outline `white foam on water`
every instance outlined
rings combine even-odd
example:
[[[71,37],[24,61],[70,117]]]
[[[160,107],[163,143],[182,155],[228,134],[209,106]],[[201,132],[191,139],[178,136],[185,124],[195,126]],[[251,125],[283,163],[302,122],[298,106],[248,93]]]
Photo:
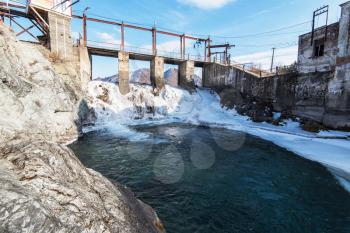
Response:
[[[93,130],[100,128],[107,128],[116,135],[122,137],[132,140],[141,140],[146,139],[147,135],[131,129],[127,126],[144,125],[158,125],[176,122],[193,124],[194,125],[206,125],[212,127],[219,127],[238,131],[242,131],[272,142],[307,159],[319,162],[327,166],[334,167],[350,174],[350,140],[344,139],[339,139],[339,137],[349,137],[350,133],[335,131],[324,131],[317,134],[308,132],[302,130],[299,123],[291,120],[285,121],[283,126],[276,126],[266,123],[254,123],[248,117],[240,115],[234,110],[229,110],[222,107],[220,103],[220,99],[218,95],[212,91],[204,89],[198,89],[196,93],[191,94],[184,90],[168,86],[166,86],[163,92],[158,96],[153,96],[151,86],[131,85],[131,91],[128,95],[124,96],[120,94],[118,86],[114,84],[100,81],[92,81],[89,86],[90,106],[96,110],[98,120],[96,125]],[[147,113],[148,107],[152,107],[155,113]]]

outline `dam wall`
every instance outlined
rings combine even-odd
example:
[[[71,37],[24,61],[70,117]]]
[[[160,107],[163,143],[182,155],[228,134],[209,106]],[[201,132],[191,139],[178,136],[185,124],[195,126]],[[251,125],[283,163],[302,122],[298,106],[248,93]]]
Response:
[[[265,108],[269,108],[274,112],[281,112],[289,116],[293,116],[311,120],[322,124],[327,127],[337,129],[350,129],[350,84],[349,79],[350,75],[347,66],[337,67],[336,71],[307,73],[301,74],[293,72],[287,74],[261,78],[234,67],[217,64],[211,64],[204,67],[203,85],[208,88],[212,88],[218,91],[223,99],[223,104],[239,107],[244,107],[250,104],[256,104]]]

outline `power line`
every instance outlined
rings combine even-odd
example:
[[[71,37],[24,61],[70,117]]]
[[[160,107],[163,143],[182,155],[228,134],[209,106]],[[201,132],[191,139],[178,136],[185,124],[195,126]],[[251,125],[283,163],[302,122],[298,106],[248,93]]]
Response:
[[[236,44],[236,47],[245,47],[249,48],[252,47],[256,48],[263,47],[277,47],[279,49],[283,48],[292,47],[298,45],[298,42],[294,41],[290,42],[282,42],[278,43],[264,44],[250,44],[252,45],[246,44]]]
[[[266,36],[275,36],[287,34],[291,34],[303,32],[305,30],[301,31],[287,32],[275,34],[270,34],[276,32],[277,32],[307,24],[307,23],[311,23],[311,21],[307,21],[300,23],[292,25],[291,25],[277,29],[272,30],[254,34],[243,35],[239,36],[228,36],[210,35],[211,38],[231,39],[235,39],[253,37],[265,35]],[[185,33],[175,30],[159,26],[157,27],[160,29],[167,30],[174,33],[190,35],[195,36],[206,37],[209,35],[204,35],[192,33]],[[117,21],[121,22],[124,20],[103,16],[93,13],[89,13],[90,15],[104,19]],[[123,22],[142,26],[152,27],[155,25],[149,24],[141,23],[130,21],[125,21]],[[81,10],[76,10],[73,12],[81,12]]]
[[[308,23],[311,23],[311,21],[308,21],[304,22],[288,26],[273,30],[263,32],[254,34],[250,34],[239,36],[216,36],[218,35],[211,36],[215,38],[230,39],[236,39],[243,38],[254,37],[262,35],[264,35],[276,32],[282,31],[287,29],[294,28],[299,26],[304,25]],[[296,32],[292,32],[293,33],[298,33]],[[277,35],[281,35],[279,34],[274,34]],[[270,36],[272,35],[268,35],[266,36]],[[292,33],[290,32],[288,32],[288,33]]]

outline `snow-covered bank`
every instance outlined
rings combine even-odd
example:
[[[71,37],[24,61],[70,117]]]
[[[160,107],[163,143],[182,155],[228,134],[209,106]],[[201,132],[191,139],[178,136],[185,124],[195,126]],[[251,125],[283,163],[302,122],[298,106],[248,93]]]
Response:
[[[341,184],[345,187],[349,187],[349,184],[345,185],[345,180],[349,180],[350,174],[350,140],[346,139],[350,137],[350,133],[334,131],[321,132],[317,134],[308,132],[302,130],[298,122],[286,121],[284,126],[276,126],[266,123],[254,123],[247,117],[239,115],[235,110],[228,110],[221,107],[219,97],[214,93],[208,90],[199,90],[193,95],[183,90],[166,86],[165,90],[158,96],[152,95],[152,88],[149,86],[131,85],[131,92],[127,96],[123,96],[119,93],[118,86],[111,83],[96,81],[92,81],[89,86],[90,104],[95,110],[97,114],[98,121],[95,127],[85,130],[94,130],[97,128],[107,128],[114,131],[117,135],[135,140],[144,139],[147,135],[136,133],[127,126],[145,124],[164,124],[174,122],[190,123],[196,125],[208,125],[214,127],[222,127],[234,130],[242,131],[262,138],[270,141],[299,155],[311,160],[319,162],[327,166],[336,169],[330,169],[340,177]]]

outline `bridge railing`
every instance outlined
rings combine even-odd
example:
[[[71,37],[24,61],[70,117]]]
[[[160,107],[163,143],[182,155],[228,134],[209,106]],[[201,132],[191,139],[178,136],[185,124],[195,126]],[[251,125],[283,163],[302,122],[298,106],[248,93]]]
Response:
[[[157,50],[156,52],[157,56],[181,60],[190,60],[200,62],[204,62],[206,57],[199,55],[188,54],[184,57],[182,57],[181,53],[176,52],[172,52],[161,50]],[[93,47],[103,49],[107,49],[111,50],[120,51],[122,50],[121,45],[121,44],[109,42],[103,42],[99,41],[87,40],[87,44],[89,47]],[[154,55],[153,50],[149,48],[126,45],[123,50],[129,53],[135,53],[143,55]]]
[[[120,44],[105,42],[95,41],[91,40],[87,40],[87,46],[90,47],[98,48],[102,49],[106,49],[118,51],[120,50]]]
[[[247,72],[259,77],[272,77],[278,75],[283,75],[297,72],[298,68],[296,63],[286,66],[277,66],[272,69],[262,69],[260,65],[252,63],[238,63],[234,61],[231,61],[232,65],[233,66],[245,72]]]

